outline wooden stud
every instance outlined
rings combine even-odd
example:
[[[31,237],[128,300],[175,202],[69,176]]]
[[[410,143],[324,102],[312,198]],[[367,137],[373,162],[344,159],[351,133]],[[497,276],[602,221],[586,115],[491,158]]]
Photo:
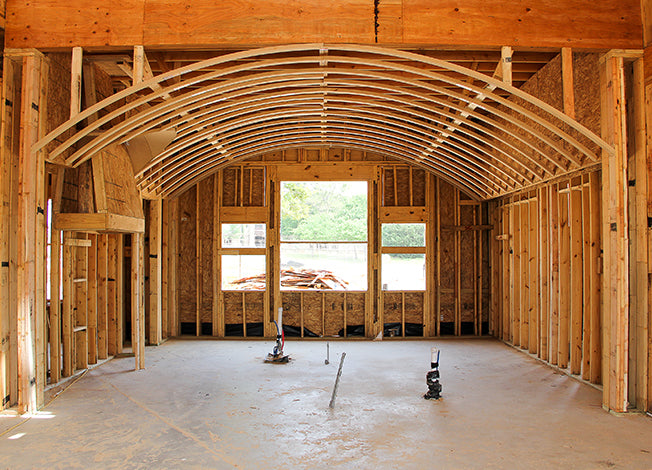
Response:
[[[108,253],[109,244],[108,242],[109,234],[99,234],[97,237],[97,330],[97,359],[102,360],[108,358],[108,264],[109,260]]]
[[[166,339],[170,337],[169,330],[168,297],[169,293],[168,289],[169,269],[169,217],[168,200],[161,200],[160,217],[161,222],[160,227],[160,249],[159,253],[160,275],[160,283],[159,298],[161,325],[161,339]]]
[[[461,264],[461,239],[460,232],[456,231],[454,235],[455,248],[454,269],[455,282],[454,286],[455,292],[455,305],[454,334],[457,336],[461,335]],[[454,190],[454,199],[453,199],[455,219],[454,220],[455,225],[460,225],[460,207],[459,203],[460,197],[460,191],[456,187]]]
[[[569,196],[568,192],[562,193],[560,192],[558,200],[559,232],[559,307],[558,366],[565,369],[568,365],[570,351],[570,338],[569,334],[570,320],[570,298],[571,294],[570,287],[570,241],[569,216]],[[566,188],[569,183],[565,183]]]
[[[131,314],[132,349],[135,357],[135,369],[139,370],[144,368],[144,345],[145,341],[144,322],[144,285],[143,272],[144,268],[143,249],[143,235],[139,233],[132,234],[131,253]]]
[[[179,335],[178,302],[177,274],[178,258],[178,226],[179,221],[178,204],[178,199],[171,199],[169,202],[169,268],[168,291],[168,311],[169,319],[168,321],[170,336],[174,337]]]
[[[550,362],[554,365],[558,365],[559,349],[559,300],[560,278],[560,243],[559,238],[560,234],[559,213],[559,186],[555,184],[550,187],[549,194],[549,211],[550,215],[549,224],[550,268],[550,288],[549,292],[550,318],[549,353]]]
[[[92,247],[84,250],[87,251],[87,309],[87,360],[88,364],[96,364],[98,359],[98,311],[97,307],[98,299],[98,279],[99,275],[98,266],[98,234],[88,234]]]
[[[62,232],[53,229],[51,234],[50,291],[49,339],[50,357],[50,380],[53,384],[59,382],[61,378],[61,297],[60,293],[61,281],[61,250],[62,246],[61,242]]]
[[[42,129],[42,117],[46,111],[45,97],[41,91],[42,74],[47,75],[47,65],[41,53],[35,52],[22,57],[23,80],[22,85],[20,133],[20,144],[18,166],[17,237],[19,241],[17,253],[17,296],[18,308],[17,312],[18,358],[18,407],[23,412],[35,412],[43,399],[45,360],[45,275],[45,161],[43,152],[38,152],[33,156],[32,151]]]
[[[222,172],[218,172],[214,175],[213,186],[213,223],[212,246],[212,277],[213,281],[212,290],[213,294],[212,313],[212,329],[213,336],[220,337],[224,337],[224,319],[222,307],[223,307],[221,284],[221,256],[219,251],[221,242],[221,230],[220,209],[222,202],[221,180]]]
[[[125,255],[124,244],[124,234],[116,234],[116,264],[115,287],[116,303],[115,316],[116,320],[115,325],[115,354],[119,354],[123,353],[125,312],[125,303],[129,301],[124,294],[125,272],[124,259]]]
[[[540,310],[539,321],[539,357],[545,361],[549,361],[550,308],[550,296],[549,292],[550,278],[550,266],[549,262],[550,258],[549,232],[548,228],[549,218],[548,204],[550,187],[545,186],[538,189],[539,213],[539,305]]]
[[[615,153],[605,152],[603,156],[602,183],[603,205],[603,241],[604,261],[603,287],[605,320],[602,324],[603,338],[603,406],[617,412],[625,412],[627,408],[628,341],[627,336],[628,330],[629,290],[628,267],[628,221],[626,215],[628,204],[628,186],[625,177],[627,170],[627,144],[625,94],[624,62],[622,57],[608,57],[603,60],[600,70],[601,88],[601,117],[603,138],[615,148]]]
[[[512,225],[514,237],[513,246],[512,265],[510,283],[510,310],[512,341],[513,346],[521,346],[520,331],[521,333],[520,323],[522,302],[521,297],[524,293],[521,289],[522,272],[521,269],[522,265],[521,261],[522,251],[521,239],[522,241],[521,230],[522,226],[520,217],[521,217],[520,205],[514,204],[511,209],[512,215]]]
[[[590,223],[591,217],[589,175],[583,175],[582,180],[582,225],[583,243],[582,252],[583,274],[583,289],[582,294],[583,298],[582,341],[582,366],[581,368],[583,380],[590,380],[591,341],[592,335],[600,333],[593,330],[590,306],[592,293],[590,288],[591,276],[591,243],[590,232],[591,228]]]
[[[503,242],[502,257],[502,297],[501,316],[502,320],[501,325],[501,337],[503,341],[510,342],[511,321],[512,303],[511,298],[513,278],[513,263],[512,265],[514,233],[511,228],[512,226],[512,206],[508,205],[505,202],[501,208],[502,214],[502,228],[501,232],[504,234],[513,234],[508,239]]]
[[[119,340],[118,335],[118,324],[119,320],[118,313],[118,304],[122,304],[122,299],[117,295],[118,287],[118,258],[123,256],[118,251],[118,238],[122,235],[110,234],[107,237],[107,285],[106,289],[107,293],[106,303],[107,315],[107,355],[115,356],[118,351],[117,345]]]
[[[71,90],[70,113],[70,117],[73,118],[77,116],[81,111],[82,76],[83,52],[82,47],[73,47],[72,50],[71,77]]]
[[[149,296],[149,329],[148,336],[149,344],[154,345],[159,345],[162,341],[162,273],[161,268],[162,240],[161,224],[162,218],[162,201],[159,199],[150,201],[149,206]]]
[[[570,372],[573,374],[580,374],[582,363],[582,328],[584,315],[582,290],[583,286],[582,253],[582,192],[581,188],[572,188],[570,195],[569,214],[570,256],[570,333]]]
[[[520,261],[521,265],[520,276],[520,315],[519,319],[520,325],[520,332],[519,336],[520,340],[520,347],[527,350],[529,347],[529,302],[530,298],[529,287],[529,258],[530,254],[529,239],[529,203],[526,198],[519,203],[521,228],[520,233],[521,252]]]
[[[528,253],[528,290],[529,294],[528,305],[528,326],[529,338],[528,340],[529,352],[533,354],[538,354],[539,320],[539,272],[538,268],[539,262],[538,218],[538,201],[535,197],[528,201],[529,215],[529,219],[528,228],[529,232]]]
[[[203,215],[200,210],[201,204],[201,195],[199,190],[199,186],[197,186],[195,202],[196,209],[195,224],[195,232],[196,236],[195,241],[196,245],[195,260],[196,275],[195,279],[196,305],[195,322],[196,330],[196,336],[201,336],[201,314],[203,302],[203,275],[202,262],[203,250],[200,229],[200,220],[202,219]]]
[[[574,83],[573,74],[573,56],[572,49],[568,47],[564,47],[561,49],[562,81],[563,109],[565,114],[574,119],[575,117]]]
[[[435,231],[436,235],[435,242],[435,280],[436,284],[435,301],[436,329],[436,335],[441,336],[441,321],[442,317],[441,310],[441,293],[442,289],[441,282],[441,191],[439,178],[435,178],[435,183]]]
[[[652,390],[648,388],[648,379],[650,375],[649,360],[651,356],[650,345],[652,338],[649,327],[650,318],[648,296],[648,273],[650,268],[648,264],[649,249],[648,240],[648,210],[649,190],[647,177],[648,171],[648,159],[646,143],[646,116],[644,64],[642,59],[637,59],[633,65],[632,105],[634,118],[633,126],[635,149],[634,164],[636,197],[634,202],[635,212],[635,238],[634,243],[636,247],[635,269],[636,275],[635,286],[630,286],[630,291],[636,291],[635,312],[636,363],[635,374],[637,386],[634,395],[636,405],[638,409],[646,411],[650,408]]]

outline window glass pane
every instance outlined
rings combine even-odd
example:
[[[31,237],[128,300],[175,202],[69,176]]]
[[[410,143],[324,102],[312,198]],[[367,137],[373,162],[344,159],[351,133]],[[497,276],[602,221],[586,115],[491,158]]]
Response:
[[[382,254],[382,286],[383,290],[425,290],[426,285],[425,278],[425,254]]]
[[[221,259],[222,263],[222,290],[265,290],[265,282],[266,264],[265,255],[222,255]]]
[[[393,224],[382,224],[382,246],[391,247],[425,247],[425,239],[426,227],[425,223],[395,223]]]
[[[280,224],[281,240],[286,241],[367,241],[367,182],[361,181],[349,182],[281,182],[281,220]]]
[[[281,243],[281,289],[298,289],[302,288],[319,289],[350,290],[367,290],[367,243],[346,244],[328,243]]]
[[[266,244],[266,224],[222,224],[222,248],[265,248]]]

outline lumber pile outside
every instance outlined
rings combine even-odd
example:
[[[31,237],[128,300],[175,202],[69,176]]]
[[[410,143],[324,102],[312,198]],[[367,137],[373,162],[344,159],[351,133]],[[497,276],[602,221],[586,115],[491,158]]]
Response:
[[[302,269],[296,270],[289,268],[281,270],[281,288],[306,289],[318,289],[325,290],[346,289],[348,285],[346,281],[333,274],[330,270],[320,270]],[[238,290],[264,290],[266,285],[266,273],[243,278],[236,280],[231,283],[232,288]]]

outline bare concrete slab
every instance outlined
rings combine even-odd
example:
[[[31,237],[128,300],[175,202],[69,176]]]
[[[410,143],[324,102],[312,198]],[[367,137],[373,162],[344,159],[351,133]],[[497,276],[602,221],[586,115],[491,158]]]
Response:
[[[495,340],[448,340],[434,341],[330,342],[330,364],[325,365],[326,342],[288,341],[286,349],[293,359],[286,365],[263,364],[272,342],[173,340],[146,350],[146,370],[133,372],[133,358],[114,359],[88,372],[41,412],[29,420],[8,415],[0,417],[0,468],[35,468],[217,468],[273,469],[296,468],[496,468],[652,469],[652,419],[643,415],[613,416],[601,409],[601,392],[555,371]],[[423,400],[432,345],[440,347],[443,397],[440,401]],[[335,409],[328,407],[342,351],[346,356]]]

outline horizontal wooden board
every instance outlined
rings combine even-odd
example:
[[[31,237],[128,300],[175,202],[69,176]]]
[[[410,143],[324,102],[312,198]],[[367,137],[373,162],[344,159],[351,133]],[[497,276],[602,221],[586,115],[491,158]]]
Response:
[[[435,2],[428,0],[403,0],[402,37],[379,37],[379,43],[395,42],[432,44],[501,45],[536,47],[614,48],[638,48],[642,46],[642,33],[640,9],[640,2],[631,0],[565,0],[561,1],[539,0],[524,2],[517,0],[505,0],[488,2],[484,0],[442,0]]]
[[[6,47],[59,48],[77,46],[102,48],[141,44],[146,46],[253,45],[313,42],[498,46],[506,44],[525,47],[641,48],[643,44],[639,0],[566,0],[562,1],[534,0],[524,3],[518,0],[500,0],[489,2],[482,0],[395,0],[379,2],[376,16],[373,2],[366,0],[345,0],[334,2],[311,0],[270,0],[263,2],[248,0],[192,0],[125,0],[121,2],[108,2],[104,0],[72,0],[65,2],[53,0],[7,0]]]
[[[103,213],[57,213],[54,217],[54,226],[56,230],[89,232],[130,233],[144,233],[144,219],[113,214]]]

